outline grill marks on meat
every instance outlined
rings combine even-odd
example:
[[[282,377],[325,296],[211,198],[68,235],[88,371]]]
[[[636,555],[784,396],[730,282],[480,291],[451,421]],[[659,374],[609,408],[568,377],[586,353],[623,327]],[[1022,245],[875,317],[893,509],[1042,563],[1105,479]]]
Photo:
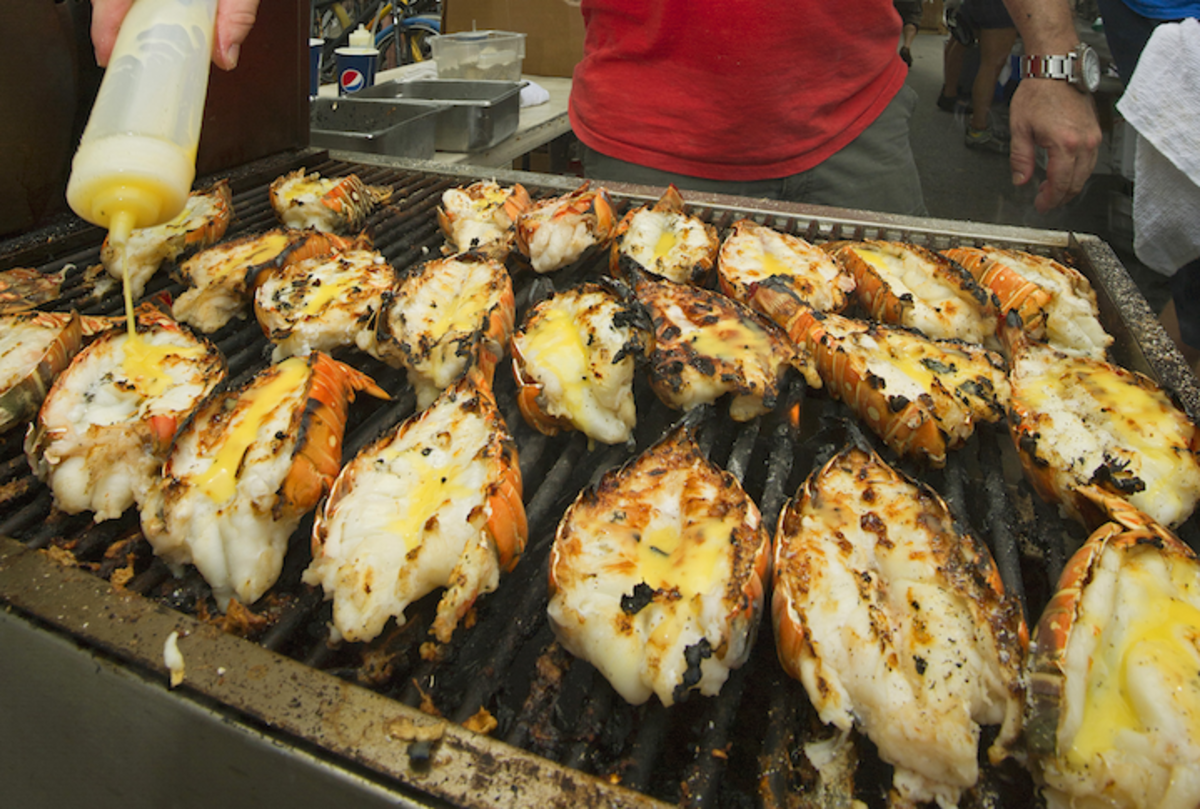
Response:
[[[1066,353],[1104,361],[1112,339],[1101,326],[1095,290],[1081,273],[1052,259],[1020,251],[988,247],[984,248],[957,248],[945,251],[944,255],[966,268],[973,277],[996,295],[1002,316],[1015,311],[1021,319],[1022,328],[1031,340],[1048,343],[1051,347]]]
[[[1050,806],[1097,805],[1125,808],[1148,806],[1194,806],[1200,803],[1200,614],[1200,562],[1193,551],[1170,532],[1119,498],[1091,486],[1080,491],[1109,518],[1071,558],[1038,624],[1029,661],[1030,696],[1027,712],[1030,764]]]
[[[730,673],[748,658],[762,610],[771,545],[757,508],[735,480],[701,455],[685,425],[580,495],[560,520],[551,554],[548,615],[559,642],[573,654],[593,663],[628,703],[641,704],[654,695],[667,707],[695,692],[716,695]]]
[[[516,218],[533,204],[528,192],[519,183],[505,189],[494,181],[480,181],[465,187],[447,189],[442,196],[442,203],[437,212],[439,225],[447,241],[442,251],[448,254],[474,252],[503,261],[514,247],[515,233],[514,226]]]
[[[685,410],[713,402],[725,394],[731,394],[730,415],[736,421],[747,421],[774,408],[786,372],[791,368],[802,372],[811,386],[821,386],[807,349],[792,342],[773,322],[746,306],[713,291],[642,276],[633,284],[638,299],[649,310],[654,330],[654,342],[649,354],[651,386],[662,401],[672,408]]]
[[[478,367],[490,385],[514,326],[516,308],[511,278],[501,262],[479,254],[467,253],[423,263],[401,278],[395,290],[387,294],[371,340],[361,340],[359,346],[394,367],[404,367],[417,394],[418,407],[425,407],[473,366]]]
[[[643,309],[634,302],[623,299],[611,287],[595,283],[586,283],[539,301],[529,312],[512,339],[513,370],[518,386],[518,404],[526,421],[540,431],[552,435],[563,429],[577,429],[595,441],[611,444],[627,442],[638,420],[633,396],[634,374],[643,363],[650,329]]]
[[[1188,518],[1200,497],[1200,464],[1195,453],[1200,441],[1197,428],[1157,384],[1140,374],[1097,360],[1064,354],[1040,343],[1023,346],[1013,359],[1011,432],[1028,478],[1045,500],[1061,503],[1068,514],[1090,525],[1088,499],[1078,494],[1078,488],[1092,483],[1128,499],[1134,506],[1165,526],[1177,526]]]
[[[204,249],[179,265],[179,276],[189,288],[173,302],[172,312],[175,318],[207,333],[215,332],[236,316],[243,316],[252,304],[254,292],[263,274],[289,263],[348,249],[354,246],[369,248],[369,242],[355,243],[341,237],[316,231],[276,228],[260,234],[251,234]]]
[[[176,429],[225,376],[225,360],[216,347],[170,319],[145,306],[139,310],[137,340],[121,327],[108,330],[83,349],[53,384],[25,441],[26,454],[33,472],[51,487],[57,508],[71,514],[92,511],[97,522],[117,518],[134,503],[140,501],[157,476]]]
[[[81,317],[77,313],[28,313],[0,315],[0,434],[24,424],[36,414],[54,380],[67,366],[83,345],[84,331]]]
[[[382,398],[388,397],[369,377],[317,351],[304,358],[289,358],[258,373],[239,390],[218,393],[203,404],[176,437],[162,471],[141,507],[142,530],[158,556],[179,570],[185,564],[195,564],[208,583],[221,610],[233,598],[250,605],[272,587],[280,574],[289,539],[303,518],[327,492],[341,466],[341,449],[348,408],[360,389]]]
[[[406,606],[437,588],[445,587],[431,632],[446,643],[477,597],[498,587],[501,571],[512,571],[524,549],[527,533],[516,447],[486,385],[476,373],[471,373],[442,393],[430,407],[389,431],[363,450],[342,469],[313,527],[313,561],[302,577],[307,584],[320,585],[333,604],[334,635],[356,642],[376,638],[391,617],[403,624]]]
[[[683,199],[676,187],[671,184],[657,202],[630,210],[617,225],[610,254],[610,271],[615,277],[628,279],[632,271],[639,271],[679,283],[688,283],[703,287],[710,277],[720,244],[716,228],[696,217],[686,213]]]
[[[964,268],[942,255],[918,246],[904,243],[868,240],[856,242],[835,242],[824,246],[856,279],[855,295],[859,303],[871,318],[884,323],[915,328],[933,339],[957,339],[994,348],[999,347],[995,337],[998,319],[997,301]]]
[[[227,180],[222,180],[207,188],[195,191],[190,194],[183,210],[173,219],[161,225],[133,230],[122,248],[118,248],[106,237],[101,248],[101,262],[110,276],[119,281],[124,281],[127,273],[131,293],[134,300],[141,297],[148,281],[164,262],[174,260],[186,250],[203,248],[216,243],[223,237],[233,217],[232,194]]]
[[[821,315],[802,309],[792,324],[793,334],[808,345],[829,393],[847,403],[897,454],[917,457],[935,466],[943,466],[947,451],[961,447],[973,433],[976,423],[1003,421],[1011,395],[1004,361],[998,354],[961,341],[931,340],[914,330],[891,328],[830,314]]]
[[[561,196],[536,201],[517,216],[515,223],[516,244],[520,252],[528,258],[534,271],[543,274],[561,269],[578,260],[592,248],[606,248],[612,239],[616,223],[612,202],[606,189],[591,189],[586,181],[574,191]]]
[[[1026,636],[1019,603],[1006,597],[987,547],[958,529],[938,494],[887,466],[877,455],[850,447],[811,474],[781,516],[775,539],[773,612],[779,658],[786,671],[803,683],[821,719],[845,733],[855,726],[875,742],[881,758],[895,766],[894,786],[904,800],[952,804],[978,779],[977,748],[980,724],[1003,725],[989,753],[994,764],[1003,758],[1020,733],[1023,699],[1021,674]]]
[[[730,297],[755,307],[754,288],[766,283],[772,283],[789,292],[802,304],[817,311],[840,312],[849,304],[855,287],[854,276],[831,257],[828,252],[798,237],[780,232],[747,219],[734,222],[731,231],[722,244],[719,255],[718,276],[721,290]]]
[[[271,205],[281,223],[290,228],[299,229],[314,228],[323,232],[345,234],[355,233],[364,225],[368,216],[379,207],[390,202],[393,192],[392,187],[367,185],[355,174],[333,178],[322,178],[319,173],[301,169],[278,178],[269,185],[268,194]]]
[[[391,292],[396,282],[396,272],[378,251],[360,248],[286,264],[265,274],[255,294],[255,314],[264,332],[275,345],[272,361],[316,351],[329,352],[342,347],[369,345],[372,340],[376,320],[386,295]]]

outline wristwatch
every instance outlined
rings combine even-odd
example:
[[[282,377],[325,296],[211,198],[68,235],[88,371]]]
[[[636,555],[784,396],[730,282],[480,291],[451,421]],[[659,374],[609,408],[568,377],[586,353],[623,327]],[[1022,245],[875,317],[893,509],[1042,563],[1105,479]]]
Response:
[[[1065,55],[1026,55],[1021,57],[1021,78],[1043,78],[1065,80],[1081,92],[1089,93],[1095,91],[1099,84],[1101,71],[1098,53],[1086,44],[1081,42],[1076,49]]]

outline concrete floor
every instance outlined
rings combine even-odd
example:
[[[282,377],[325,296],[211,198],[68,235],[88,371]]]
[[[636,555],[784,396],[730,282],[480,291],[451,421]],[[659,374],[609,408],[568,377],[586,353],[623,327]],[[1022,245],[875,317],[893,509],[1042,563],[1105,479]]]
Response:
[[[1166,278],[1143,267],[1133,255],[1128,216],[1130,184],[1115,167],[1111,118],[1111,96],[1097,95],[1104,137],[1097,166],[1084,191],[1068,205],[1042,216],[1033,206],[1038,178],[1019,188],[1012,185],[1008,156],[970,150],[963,143],[965,116],[938,110],[936,103],[943,81],[942,54],[947,35],[921,31],[912,46],[913,62],[908,81],[920,97],[911,125],[911,136],[927,206],[932,217],[1088,233],[1104,239],[1116,252],[1156,312],[1169,300]],[[1003,124],[1007,119],[1007,104],[996,102],[992,112]]]

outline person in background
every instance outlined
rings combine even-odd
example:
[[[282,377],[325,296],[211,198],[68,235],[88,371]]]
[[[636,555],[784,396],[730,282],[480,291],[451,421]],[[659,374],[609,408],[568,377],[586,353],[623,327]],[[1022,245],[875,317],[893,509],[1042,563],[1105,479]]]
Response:
[[[1017,37],[1017,30],[1009,13],[1002,0],[963,0],[958,12],[957,24],[968,28],[979,48],[979,66],[972,83],[968,122],[964,136],[964,144],[970,148],[1007,155],[1009,148],[1008,138],[995,125],[991,111],[999,75],[1010,56]],[[939,109],[954,110],[966,51],[966,47],[958,36],[951,36],[947,43],[944,59],[944,83],[938,102]]]
[[[1141,56],[1155,30],[1164,23],[1178,23],[1190,18],[1200,18],[1200,0],[1099,0],[1099,8],[1108,45],[1119,75],[1127,86],[1133,77]],[[1158,317],[1160,322],[1195,373],[1200,374],[1200,258],[1180,263],[1181,259],[1171,260],[1167,256],[1143,258],[1144,249],[1137,251],[1140,259],[1157,271],[1169,275],[1171,298]],[[1185,86],[1180,91],[1193,95],[1190,104],[1182,96],[1164,118],[1177,122],[1184,110],[1195,111],[1200,104],[1196,97],[1200,90],[1186,78],[1173,76]],[[1179,182],[1161,186],[1171,188],[1175,194],[1191,194],[1190,210],[1200,203],[1195,197],[1200,193],[1200,178],[1190,177],[1191,183]],[[1143,215],[1139,208],[1149,201],[1143,195],[1148,192],[1145,182],[1139,186],[1135,175],[1134,224],[1136,232]],[[1168,207],[1183,208],[1183,199],[1178,198],[1166,201]],[[1193,133],[1190,149],[1200,150],[1194,128],[1184,127]],[[1174,253],[1188,242],[1184,235],[1170,252]],[[1146,239],[1146,234],[1135,233],[1135,248]],[[1174,72],[1184,69],[1186,60],[1180,60]],[[1192,229],[1191,243],[1200,240]]]
[[[912,68],[913,62],[911,52],[911,46],[918,32],[923,16],[923,0],[894,0],[894,5],[901,18],[902,26],[899,54],[908,67]]]
[[[237,64],[241,45],[249,34],[255,22],[259,0],[219,0],[215,27],[212,62],[223,70],[233,70]],[[92,0],[92,13],[91,36],[97,61],[100,66],[106,66],[111,55],[121,23],[134,0]]]
[[[707,0],[583,0],[581,7],[586,32],[583,57],[574,72],[569,111],[573,131],[581,143],[584,175],[594,179],[696,190],[914,215],[926,213],[908,127],[916,93],[905,84],[907,70],[897,51],[902,21],[888,0],[845,0],[835,3],[760,0],[731,19],[728,5]],[[1035,175],[1035,148],[1047,150],[1046,177],[1039,185],[1034,205],[1042,213],[1077,195],[1094,167],[1101,134],[1091,99],[1063,81],[1039,79],[1021,82],[1012,101],[1010,162],[1014,184],[1023,185]],[[1079,43],[1068,0],[1007,0],[1031,54],[1067,54]]]

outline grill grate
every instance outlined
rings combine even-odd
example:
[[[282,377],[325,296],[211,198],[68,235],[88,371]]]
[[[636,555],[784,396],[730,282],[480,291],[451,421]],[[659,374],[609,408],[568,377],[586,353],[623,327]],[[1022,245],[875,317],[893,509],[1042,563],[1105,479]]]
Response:
[[[801,745],[824,734],[800,685],[782,674],[775,657],[768,616],[748,665],[734,673],[717,698],[695,697],[673,708],[627,705],[589,664],[575,660],[555,644],[545,616],[547,559],[558,519],[578,492],[633,455],[628,447],[589,447],[578,433],[547,437],[526,426],[515,403],[515,384],[503,368],[497,375],[497,399],[518,444],[527,503],[530,542],[517,570],[477,604],[474,627],[461,627],[436,660],[421,655],[439,593],[410,606],[407,625],[391,626],[372,644],[327,644],[331,606],[299,581],[307,562],[311,517],[298,530],[279,582],[255,610],[262,620],[239,630],[263,648],[358,684],[411,707],[431,707],[458,724],[485,708],[498,723],[493,737],[575,771],[585,772],[667,802],[696,807],[806,807],[820,803]],[[949,503],[958,520],[989,543],[1006,586],[1021,597],[1029,617],[1039,614],[1068,554],[1083,538],[1082,528],[1064,522],[1013,473],[1007,434],[985,424],[943,470],[928,472],[903,462],[895,465],[932,485]],[[73,517],[54,511],[48,490],[32,477],[15,432],[0,443],[0,532],[32,548],[68,552],[78,564],[138,595],[202,620],[216,614],[208,587],[193,568],[178,577],[154,557],[133,513],[96,526],[87,514]],[[760,507],[768,527],[809,471],[853,439],[870,444],[886,458],[892,455],[857,428],[847,409],[816,394],[808,397],[796,381],[777,412],[740,426],[717,414],[699,432],[708,457],[737,476]],[[377,248],[400,270],[438,255],[442,241],[434,215],[442,191],[464,180],[460,177],[336,162],[321,153],[233,178],[235,218],[229,237],[274,226],[264,186],[277,175],[303,164],[329,177],[355,170],[366,183],[394,186],[393,205],[369,221]],[[30,254],[44,271],[68,270],[62,294],[53,307],[109,316],[122,313],[119,287],[94,288],[85,269],[98,263],[99,232],[75,239],[59,257],[44,247]],[[347,459],[376,436],[412,413],[415,405],[402,374],[358,353],[339,354],[400,396],[386,404],[363,396],[351,407],[344,452]],[[957,236],[889,226],[842,223],[767,212],[758,216],[762,223],[816,242],[841,238],[899,238],[939,249],[971,240]],[[228,359],[231,385],[239,385],[266,364],[270,347],[254,320],[234,321],[211,337]],[[982,782],[963,805],[1025,806],[1035,802],[1030,777],[1014,764],[992,767],[984,758]],[[884,806],[891,773],[866,740],[860,740],[857,797],[872,806]],[[649,446],[679,418],[658,402],[643,381],[638,388],[637,452]],[[557,289],[605,272],[605,256],[594,256],[552,278]],[[520,316],[550,281],[518,269],[514,274]],[[691,207],[721,231],[747,213],[727,206]],[[164,271],[147,288],[146,296],[183,291]],[[796,428],[782,416],[791,402],[802,403],[803,423]],[[616,194],[619,211],[642,200]],[[1059,258],[1080,263],[1066,248],[1049,248]],[[527,185],[534,197],[560,190]],[[1182,532],[1195,545],[1193,520]],[[1045,245],[1008,244],[1045,253]]]

